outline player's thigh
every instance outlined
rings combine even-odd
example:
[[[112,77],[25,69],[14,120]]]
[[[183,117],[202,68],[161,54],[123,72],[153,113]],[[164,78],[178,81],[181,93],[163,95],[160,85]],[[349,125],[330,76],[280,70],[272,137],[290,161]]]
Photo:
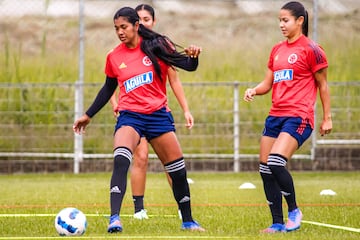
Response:
[[[298,148],[298,144],[297,140],[288,133],[286,132],[281,132],[271,148],[270,153],[276,153],[281,155],[285,157],[289,160],[294,153],[297,149]]]
[[[150,142],[155,152],[163,164],[173,161],[182,157],[183,156],[181,148],[177,138],[174,132],[172,131],[163,134],[157,137],[152,139]]]
[[[132,151],[133,154],[135,150],[135,149],[138,144],[140,140],[140,137],[138,133],[133,127],[127,126],[122,126],[115,132],[114,139],[114,149],[121,146],[122,147],[126,147]]]
[[[260,142],[260,162],[265,163],[267,163],[268,155],[269,155],[274,143],[275,143],[276,139],[276,138],[271,137],[267,136],[262,136]]]

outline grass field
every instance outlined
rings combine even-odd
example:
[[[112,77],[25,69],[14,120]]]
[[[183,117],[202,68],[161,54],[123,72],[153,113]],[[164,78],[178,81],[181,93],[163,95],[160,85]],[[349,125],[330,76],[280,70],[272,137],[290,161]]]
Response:
[[[356,172],[293,172],[296,187],[298,203],[304,214],[304,221],[299,231],[288,233],[269,235],[260,234],[259,230],[266,227],[270,224],[270,213],[266,205],[260,177],[257,172],[241,173],[197,173],[191,172],[187,175],[195,182],[190,185],[192,194],[193,216],[207,231],[203,233],[180,231],[180,221],[177,214],[177,209],[164,174],[160,173],[149,173],[145,198],[145,204],[150,216],[149,220],[141,221],[132,219],[133,208],[129,186],[123,205],[121,216],[124,229],[123,233],[113,235],[106,233],[109,210],[109,202],[108,187],[111,173],[83,174],[75,175],[69,174],[0,175],[0,239],[49,239],[64,238],[57,235],[54,226],[54,217],[62,208],[71,206],[79,208],[87,215],[88,227],[84,235],[74,239],[234,239],[318,239],[360,239],[360,193],[359,189],[360,181],[360,174]],[[239,189],[239,185],[249,181],[255,185],[257,189]],[[323,196],[319,193],[324,189],[331,189],[337,193],[335,196]]]

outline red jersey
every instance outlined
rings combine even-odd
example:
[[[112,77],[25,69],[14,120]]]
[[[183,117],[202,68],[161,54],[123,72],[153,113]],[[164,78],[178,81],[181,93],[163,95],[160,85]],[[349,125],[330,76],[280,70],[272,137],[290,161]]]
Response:
[[[318,70],[328,67],[326,56],[322,48],[305,36],[303,35],[293,43],[288,43],[287,41],[283,41],[273,47],[268,63],[268,67],[273,73],[272,100],[272,106],[268,115],[282,117],[300,117],[303,119],[308,119],[311,126],[314,127],[314,107],[317,96],[317,87],[314,75]]]
[[[144,54],[140,47],[140,42],[135,49],[128,49],[125,44],[121,43],[108,54],[106,60],[105,73],[108,77],[117,78],[120,90],[118,106],[118,111],[127,110],[145,114],[149,114],[162,108],[167,107],[166,84],[167,71],[169,66],[160,60],[159,61],[162,75],[161,78],[156,74],[152,63],[149,57]]]

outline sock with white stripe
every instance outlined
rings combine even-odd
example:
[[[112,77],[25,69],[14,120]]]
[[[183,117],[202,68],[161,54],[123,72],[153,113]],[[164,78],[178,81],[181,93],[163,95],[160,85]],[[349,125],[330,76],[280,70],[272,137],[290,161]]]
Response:
[[[187,174],[183,157],[179,159],[164,165],[165,169],[168,173],[172,180],[172,187],[174,196],[179,208],[181,212],[183,222],[193,221],[191,212],[190,195],[190,191],[189,186],[187,180]]]
[[[119,147],[114,150],[114,160],[113,171],[110,184],[110,198],[111,212],[111,216],[115,214],[120,214],[121,205],[126,191],[127,183],[127,175],[128,171],[132,158],[132,152],[128,148],[124,147]]]
[[[276,181],[276,180],[267,164],[263,163],[260,163],[259,170],[263,182],[263,186],[268,205],[269,205],[270,211],[272,216],[273,224],[277,223],[282,224],[284,224],[283,216],[282,201],[282,196],[280,188]]]
[[[294,185],[292,177],[288,170],[285,167],[287,162],[287,158],[279,154],[270,154],[268,158],[268,163],[267,163],[277,182],[278,183],[285,198],[288,206],[288,211],[291,211],[297,208]]]

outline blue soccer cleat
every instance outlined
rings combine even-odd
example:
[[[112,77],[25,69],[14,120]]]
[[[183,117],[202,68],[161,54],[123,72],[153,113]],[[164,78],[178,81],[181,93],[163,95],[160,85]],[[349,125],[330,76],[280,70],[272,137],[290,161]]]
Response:
[[[183,222],[182,225],[181,229],[184,230],[196,231],[203,232],[206,230],[200,226],[196,221],[190,221],[188,222]]]
[[[123,228],[122,230],[122,225],[120,221],[120,218],[118,214],[117,214],[110,216],[110,222],[108,226],[108,230],[106,230],[110,233],[122,232]]]
[[[299,208],[296,208],[296,209],[288,213],[288,220],[286,224],[286,231],[288,231],[288,232],[296,230],[300,228],[302,217],[303,216],[302,213]]]
[[[261,230],[261,233],[277,233],[286,232],[286,228],[284,224],[276,223],[274,224],[273,224],[269,227],[265,229]]]

